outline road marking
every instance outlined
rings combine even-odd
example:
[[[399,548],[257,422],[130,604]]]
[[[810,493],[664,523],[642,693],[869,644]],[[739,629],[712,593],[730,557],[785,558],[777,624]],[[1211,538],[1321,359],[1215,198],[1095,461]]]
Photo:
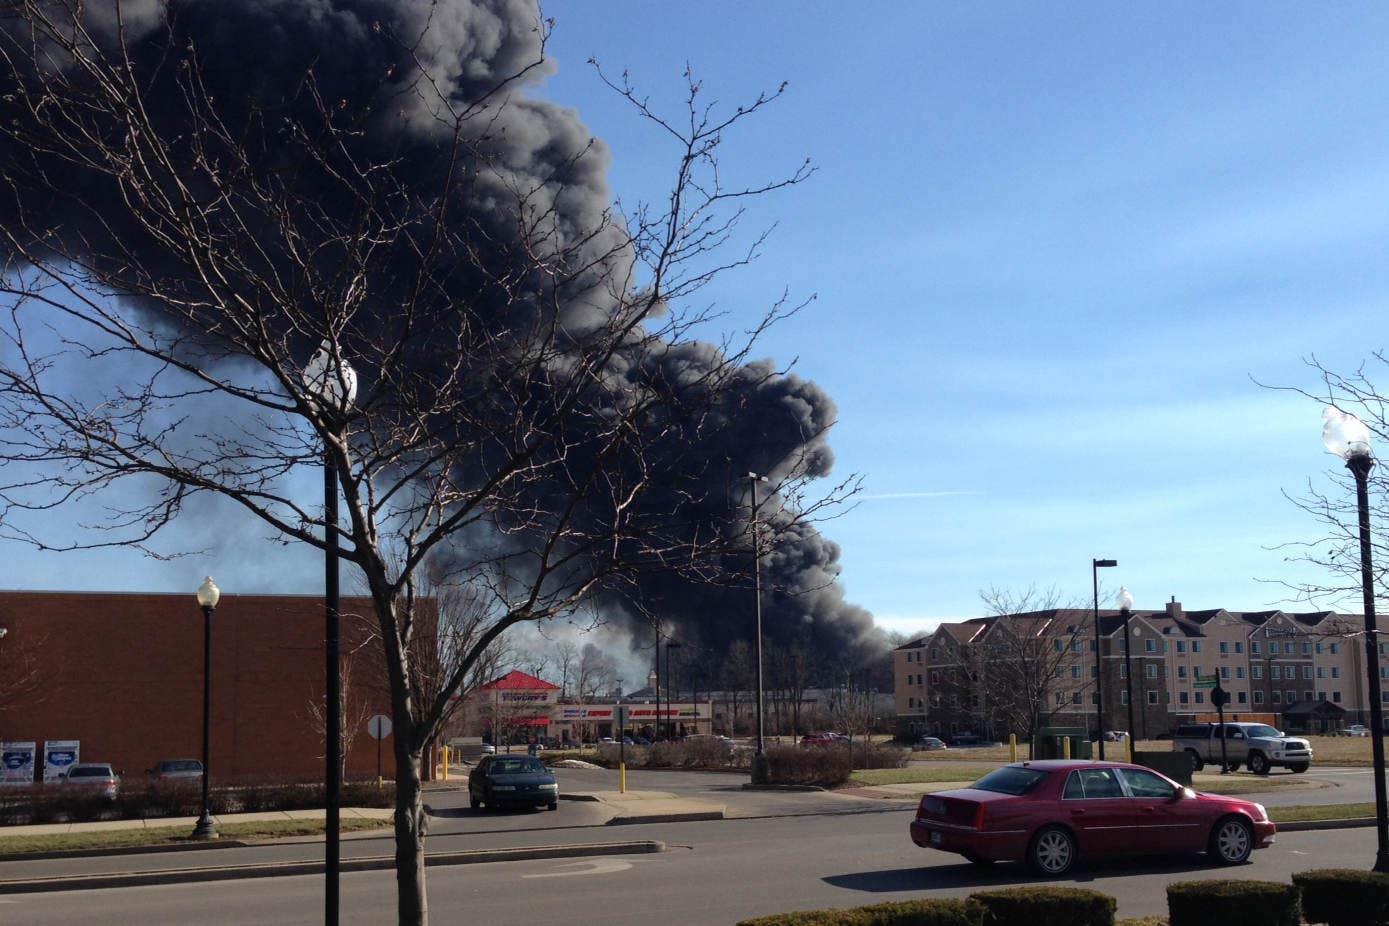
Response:
[[[631,862],[618,859],[604,859],[571,863],[559,867],[572,870],[566,870],[523,875],[522,878],[546,878],[615,873],[629,869],[633,867]]]

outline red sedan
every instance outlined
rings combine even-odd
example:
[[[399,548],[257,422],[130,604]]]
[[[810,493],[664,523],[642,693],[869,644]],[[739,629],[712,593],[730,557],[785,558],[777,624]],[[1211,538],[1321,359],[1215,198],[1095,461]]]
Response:
[[[1261,804],[1228,797],[1195,792],[1147,768],[1123,763],[1052,760],[1009,764],[985,776],[969,788],[924,795],[909,830],[915,845],[959,854],[980,865],[1002,860],[1024,860],[1042,875],[1059,876],[1069,872],[1080,856],[1191,852],[1206,852],[1215,863],[1229,865],[1246,862],[1254,848],[1265,848],[1274,842],[1276,827]]]

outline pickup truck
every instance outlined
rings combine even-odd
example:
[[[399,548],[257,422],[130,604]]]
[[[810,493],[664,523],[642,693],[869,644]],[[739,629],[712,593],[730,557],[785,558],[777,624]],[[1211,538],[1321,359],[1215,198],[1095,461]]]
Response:
[[[1295,773],[1307,772],[1313,757],[1310,745],[1305,739],[1289,738],[1271,726],[1257,723],[1225,723],[1224,732],[1226,762],[1231,771],[1246,763],[1252,773],[1264,775],[1274,766],[1286,767]],[[1201,723],[1180,725],[1173,735],[1173,750],[1186,752],[1192,760],[1193,771],[1200,771],[1207,762],[1219,766],[1222,758],[1221,724]]]

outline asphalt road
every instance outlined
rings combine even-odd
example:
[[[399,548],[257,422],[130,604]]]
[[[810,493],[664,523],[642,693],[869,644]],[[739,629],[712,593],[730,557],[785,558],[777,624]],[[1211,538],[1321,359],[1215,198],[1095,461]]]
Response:
[[[963,896],[982,888],[1033,883],[1033,877],[1017,864],[981,870],[943,854],[915,848],[905,834],[911,811],[615,827],[573,832],[566,842],[660,838],[672,847],[664,854],[438,867],[429,870],[429,898],[436,922],[562,922],[574,924],[650,924],[653,920],[697,926],[734,923],[743,917],[796,909],[839,907],[931,896]],[[183,924],[191,918],[213,924],[307,924],[321,921],[321,877],[282,878],[0,897],[0,922],[20,924]],[[1200,856],[1108,861],[1089,865],[1061,883],[1101,890],[1118,898],[1120,915],[1131,916],[1165,913],[1165,884],[1181,880],[1228,877],[1286,880],[1293,872],[1316,867],[1368,867],[1375,853],[1373,828],[1284,834],[1274,847],[1256,853],[1251,864],[1232,869],[1210,868]],[[343,875],[342,885],[343,922],[375,925],[394,921],[394,882],[390,871]],[[527,839],[548,835],[537,829]]]

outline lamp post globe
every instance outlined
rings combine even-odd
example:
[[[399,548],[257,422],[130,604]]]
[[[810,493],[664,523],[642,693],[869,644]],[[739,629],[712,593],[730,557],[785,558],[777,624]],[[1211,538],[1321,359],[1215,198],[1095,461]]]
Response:
[[[1372,452],[1370,430],[1358,417],[1328,405],[1323,411],[1323,441],[1328,451],[1343,459],[1354,478],[1356,485],[1365,645],[1376,807],[1377,851],[1374,867],[1375,872],[1389,873],[1389,802],[1386,797],[1383,721],[1371,543],[1369,519],[1368,478],[1375,462]]]
[[[204,643],[203,678],[204,682],[202,724],[202,768],[201,813],[191,837],[195,839],[213,839],[219,837],[210,810],[210,764],[209,743],[210,739],[211,653],[210,639],[213,614],[220,599],[220,591],[211,576],[206,576],[196,592],[196,599],[204,617]]]

